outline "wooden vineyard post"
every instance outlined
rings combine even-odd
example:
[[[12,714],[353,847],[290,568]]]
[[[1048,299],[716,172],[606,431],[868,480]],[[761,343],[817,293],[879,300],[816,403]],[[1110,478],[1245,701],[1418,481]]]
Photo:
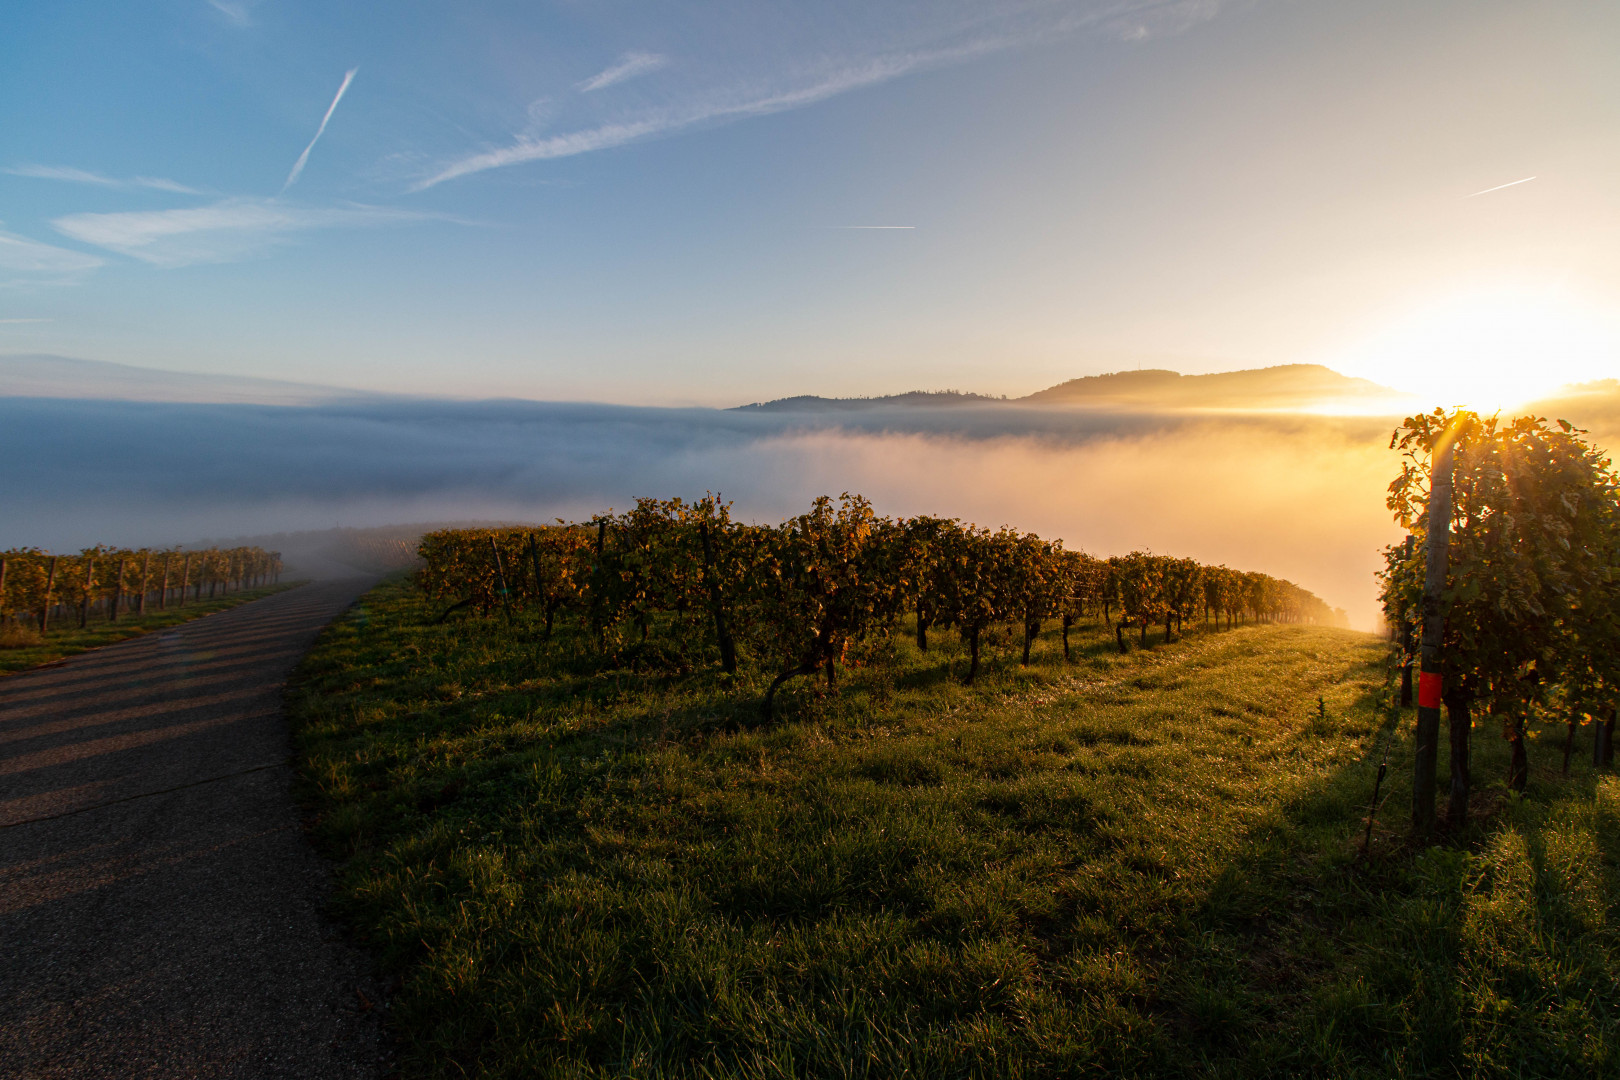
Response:
[[[40,634],[44,635],[48,627],[48,622],[51,603],[51,597],[55,582],[58,565],[58,556],[51,556],[48,566],[47,580],[41,604],[40,617]]]
[[[151,551],[144,551],[141,572],[141,583],[137,601],[136,616],[144,616],[147,598],[150,588],[150,573]]]
[[[537,541],[537,534],[531,531],[528,536],[528,553],[535,582],[534,595],[538,606],[545,620],[545,639],[549,641],[551,633],[551,619]]]
[[[95,561],[93,557],[87,557],[86,564],[79,624],[81,629],[87,627],[91,603],[91,590],[94,584],[94,569]]]
[[[165,551],[162,567],[162,577],[160,587],[158,591],[158,611],[166,610],[166,606],[170,579],[169,575],[172,553]]]
[[[498,586],[505,617],[508,624],[512,622],[512,614],[510,605],[509,594],[503,563],[499,548],[493,535],[488,538],[494,561]]]
[[[182,575],[179,597],[179,606],[184,607],[186,603],[186,593],[189,585],[190,569],[192,558],[191,554],[187,553],[183,562]]]
[[[1381,761],[1377,770],[1372,798],[1369,805],[1369,811],[1366,823],[1363,848],[1363,856],[1369,855],[1370,850],[1370,839],[1375,817],[1379,806],[1378,798],[1382,783],[1387,773],[1387,761]]]
[[[1441,642],[1446,617],[1442,605],[1448,572],[1449,530],[1452,507],[1453,457],[1453,431],[1447,430],[1434,450],[1431,469],[1422,614],[1417,716],[1414,742],[1412,830],[1415,837],[1426,838],[1432,834],[1436,820],[1436,774],[1438,736],[1442,701]]]
[[[1411,613],[1404,610],[1400,614],[1400,627],[1403,662],[1401,672],[1400,695],[1400,706],[1404,708],[1411,707],[1413,700],[1413,666],[1412,651],[1413,641]],[[1405,558],[1409,561],[1413,553],[1416,537],[1410,534],[1405,538]]]
[[[736,674],[736,660],[735,647],[725,620],[712,539],[707,522],[701,522],[699,527],[704,559],[704,571],[719,648],[721,653],[722,669],[729,674]],[[919,615],[919,640],[925,642],[924,633]]]
[[[122,599],[125,574],[127,569],[127,558],[120,557],[113,591],[110,602],[109,621],[115,623],[118,619],[120,604]]]
[[[605,574],[602,564],[605,543],[606,519],[599,519],[595,546],[595,564],[592,568],[590,611],[592,625],[598,640],[599,651],[605,652],[605,626],[602,614],[602,584]]]

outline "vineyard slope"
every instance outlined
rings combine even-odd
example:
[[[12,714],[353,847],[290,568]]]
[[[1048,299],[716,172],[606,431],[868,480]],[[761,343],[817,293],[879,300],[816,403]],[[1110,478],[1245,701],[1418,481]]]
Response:
[[[445,606],[400,580],[376,588],[306,658],[289,693],[303,788],[318,840],[341,861],[338,908],[400,983],[390,1007],[407,1077],[636,1076],[1502,1075],[1599,1075],[1619,1067],[1615,864],[1620,785],[1580,764],[1561,780],[1555,746],[1534,745],[1528,797],[1506,798],[1499,740],[1477,737],[1478,824],[1453,847],[1405,847],[1409,724],[1387,711],[1383,641],[1344,630],[1300,625],[1188,626],[1182,639],[1120,654],[1113,633],[1096,621],[1074,627],[1070,661],[1048,627],[1024,667],[1010,644],[991,648],[980,679],[963,686],[964,649],[946,633],[924,654],[901,632],[890,655],[859,658],[834,689],[803,679],[782,690],[773,724],[760,722],[760,684],[682,665],[649,646],[606,662],[570,621],[544,642],[534,615],[438,618]],[[1387,753],[1391,771],[1368,859],[1359,850],[1377,763]]]

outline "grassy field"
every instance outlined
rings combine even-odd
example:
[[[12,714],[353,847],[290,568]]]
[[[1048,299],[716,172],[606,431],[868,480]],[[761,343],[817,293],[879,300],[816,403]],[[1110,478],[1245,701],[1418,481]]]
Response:
[[[35,630],[0,629],[0,676],[26,671],[83,652],[230,608],[294,586],[290,583],[245,590],[214,598],[190,602],[182,607],[173,605],[161,612],[150,604],[146,615],[138,616],[125,611],[116,623],[107,622],[104,614],[93,615],[88,626],[80,630],[76,615],[66,616],[56,622],[42,639]]]
[[[402,581],[381,586],[321,639],[289,695],[316,836],[341,861],[339,909],[400,981],[392,1011],[407,1076],[1315,1076],[1593,1076],[1620,1072],[1620,961],[1614,927],[1620,783],[1583,765],[1561,780],[1554,735],[1533,744],[1531,792],[1520,801],[1501,788],[1507,753],[1495,731],[1475,731],[1479,823],[1441,847],[1406,845],[1409,717],[1389,713],[1381,642],[1346,631],[1275,625],[1204,632],[1120,657],[1102,627],[1079,627],[1071,663],[1049,632],[1027,670],[1005,655],[970,689],[952,677],[966,661],[949,639],[924,655],[902,640],[890,662],[854,669],[835,695],[802,680],[782,698],[776,724],[760,725],[756,683],[659,669],[655,658],[609,668],[567,631],[547,645],[523,619],[430,623],[439,610]],[[1387,750],[1391,776],[1369,856],[1359,848],[1377,763]]]

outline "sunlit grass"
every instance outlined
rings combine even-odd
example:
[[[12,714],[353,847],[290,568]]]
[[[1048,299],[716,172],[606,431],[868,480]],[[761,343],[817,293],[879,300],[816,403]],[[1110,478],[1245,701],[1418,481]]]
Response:
[[[1007,653],[970,689],[958,682],[965,659],[948,639],[924,655],[902,640],[892,662],[853,669],[836,696],[802,681],[783,699],[777,725],[758,723],[760,684],[686,672],[649,649],[636,669],[604,666],[569,632],[546,646],[523,619],[428,623],[438,609],[399,583],[383,586],[321,640],[290,697],[317,836],[343,860],[339,908],[402,983],[392,1013],[410,1076],[570,1076],[1567,1075],[1615,1068],[1614,781],[1580,768],[1572,782],[1537,774],[1527,800],[1505,804],[1499,739],[1477,732],[1478,780],[1498,815],[1454,848],[1405,847],[1406,743],[1388,739],[1381,643],[1347,631],[1273,625],[1204,633],[1121,657],[1101,627],[1077,627],[1072,663],[1049,631],[1026,670]],[[1358,852],[1377,759],[1388,744],[1392,774],[1369,861]]]

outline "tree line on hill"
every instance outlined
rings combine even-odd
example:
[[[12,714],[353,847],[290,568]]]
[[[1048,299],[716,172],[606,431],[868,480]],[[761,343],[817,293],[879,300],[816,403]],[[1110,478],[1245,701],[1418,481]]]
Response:
[[[872,652],[896,632],[902,616],[914,615],[917,646],[926,651],[931,629],[954,629],[970,653],[964,682],[973,683],[986,642],[1012,640],[1027,665],[1033,639],[1048,621],[1061,624],[1065,656],[1069,653],[1068,630],[1089,611],[1112,623],[1121,652],[1130,627],[1144,646],[1153,627],[1171,640],[1189,618],[1345,624],[1344,614],[1297,585],[1271,576],[1142,552],[1105,560],[1011,528],[994,530],[940,517],[880,517],[865,498],[847,493],[838,501],[818,497],[808,512],[771,527],[732,521],[729,505],[712,495],[690,502],[642,498],[631,511],[551,526],[439,530],[422,537],[417,581],[429,596],[452,602],[442,617],[469,608],[486,617],[519,608],[534,612],[549,638],[558,616],[572,617],[602,652],[658,638],[660,646],[735,674],[745,658],[772,678],[764,697],[767,715],[777,690],[792,677],[822,675],[835,685],[839,666]]]
[[[121,549],[98,545],[75,554],[54,554],[35,548],[0,550],[0,623],[46,633],[52,624],[74,618],[81,629],[97,616],[116,623],[121,614],[143,615],[150,606],[162,610],[172,603],[179,605],[217,595],[278,581],[282,568],[280,554],[255,547],[192,549]]]
[[[1612,739],[1620,682],[1620,515],[1616,477],[1609,458],[1569,423],[1530,416],[1506,420],[1461,409],[1410,417],[1394,433],[1390,446],[1405,453],[1402,470],[1389,487],[1388,507],[1411,534],[1407,542],[1386,548],[1382,584],[1383,604],[1408,678],[1422,643],[1430,501],[1435,469],[1449,461],[1450,509],[1444,553],[1447,574],[1436,595],[1441,639],[1438,696],[1446,708],[1450,747],[1449,822],[1454,829],[1466,820],[1471,787],[1469,743],[1476,712],[1482,708],[1511,745],[1509,787],[1522,793],[1528,783],[1527,724],[1533,719],[1562,719],[1567,726],[1562,770],[1567,774],[1579,723],[1592,722],[1594,765],[1612,761]],[[1414,829],[1426,833],[1435,819],[1432,783],[1427,800],[1415,799]]]

